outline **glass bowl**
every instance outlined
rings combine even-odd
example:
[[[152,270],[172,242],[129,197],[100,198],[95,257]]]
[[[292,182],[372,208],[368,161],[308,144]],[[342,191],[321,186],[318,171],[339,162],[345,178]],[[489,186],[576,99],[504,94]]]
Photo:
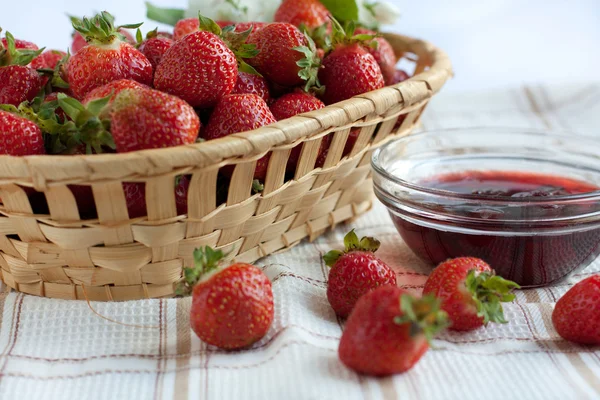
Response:
[[[574,135],[501,128],[470,128],[432,131],[415,134],[391,141],[378,149],[372,156],[373,179],[376,196],[386,206],[399,233],[408,246],[417,256],[434,265],[450,258],[465,256],[479,257],[489,263],[498,274],[525,287],[545,286],[589,265],[600,253],[600,142],[594,139]],[[442,177],[461,176],[465,179],[486,174],[512,176],[518,181],[540,174],[556,181],[577,182],[588,188],[585,193],[533,197],[529,195],[492,194],[488,191],[480,192],[463,192],[432,185]]]

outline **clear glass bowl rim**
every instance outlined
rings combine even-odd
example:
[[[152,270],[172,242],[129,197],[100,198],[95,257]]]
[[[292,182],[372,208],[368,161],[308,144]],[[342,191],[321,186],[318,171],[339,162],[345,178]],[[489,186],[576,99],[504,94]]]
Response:
[[[505,133],[522,134],[547,138],[567,140],[573,142],[589,142],[600,148],[600,145],[590,137],[580,135],[567,131],[551,131],[535,130],[524,128],[496,127],[470,127],[466,128],[456,128],[434,129],[411,134],[391,140],[375,150],[371,158],[371,166],[374,171],[386,179],[399,185],[416,191],[444,197],[468,200],[479,200],[486,204],[501,203],[505,205],[529,203],[539,204],[560,202],[572,200],[600,200],[600,190],[584,193],[568,195],[557,195],[550,198],[540,197],[526,197],[518,198],[507,196],[494,196],[467,194],[462,194],[450,191],[423,186],[400,178],[388,172],[379,162],[380,154],[393,145],[404,141],[417,140],[421,137],[436,134],[451,134],[455,132],[482,131],[490,131],[490,133]],[[600,173],[600,154],[598,160],[598,173]]]

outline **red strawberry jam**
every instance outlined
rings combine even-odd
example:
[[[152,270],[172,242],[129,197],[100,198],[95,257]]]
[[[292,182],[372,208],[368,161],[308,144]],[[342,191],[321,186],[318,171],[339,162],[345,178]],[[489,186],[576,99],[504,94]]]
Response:
[[[559,280],[575,270],[587,266],[600,254],[600,228],[586,226],[585,214],[600,211],[597,202],[573,200],[572,196],[600,190],[596,186],[566,177],[531,173],[491,171],[486,172],[468,171],[460,173],[439,175],[419,182],[422,187],[481,198],[482,208],[465,207],[449,193],[448,200],[434,205],[437,215],[429,219],[404,218],[392,214],[395,225],[407,245],[422,259],[437,264],[449,258],[468,256],[481,258],[491,265],[499,275],[525,286],[541,286]],[[450,208],[457,219],[443,217]],[[576,222],[569,218],[575,215],[579,218]]]

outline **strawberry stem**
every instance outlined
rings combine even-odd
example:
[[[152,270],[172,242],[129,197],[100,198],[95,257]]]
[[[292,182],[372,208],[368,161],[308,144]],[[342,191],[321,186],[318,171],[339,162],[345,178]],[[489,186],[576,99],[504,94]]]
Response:
[[[421,298],[416,298],[409,294],[402,294],[400,298],[400,308],[403,314],[394,318],[394,322],[399,325],[410,324],[410,335],[414,337],[415,335],[423,334],[428,342],[431,342],[435,335],[447,328],[449,325],[448,314],[441,309],[441,301],[433,295],[426,295]]]
[[[475,270],[471,270],[468,274],[465,283],[467,289],[472,295],[473,300],[477,308],[477,315],[484,318],[484,325],[489,322],[502,323],[507,323],[503,313],[502,302],[510,302],[514,300],[515,294],[511,290],[521,288],[518,284],[508,280],[489,272],[482,272]]]
[[[15,65],[20,65],[24,66],[30,63],[32,60],[43,52],[45,48],[37,50],[27,49],[16,49],[14,36],[9,32],[7,31],[5,35],[7,45],[6,49],[0,42],[0,66]],[[0,32],[3,30],[0,27]]]
[[[183,281],[178,286],[176,290],[176,295],[185,295],[191,293],[195,285],[207,274],[218,269],[220,262],[225,256],[221,250],[213,250],[210,246],[206,246],[203,248],[196,248],[193,253],[194,265],[195,266],[183,268]]]
[[[120,28],[132,29],[138,29],[143,23],[133,24],[129,24],[117,26],[114,25],[114,17],[109,13],[104,11],[90,19],[84,16],[81,20],[75,17],[71,17],[72,25],[75,30],[82,34],[88,43],[101,44],[109,44],[117,40],[125,41],[126,40],[125,36],[118,32]]]

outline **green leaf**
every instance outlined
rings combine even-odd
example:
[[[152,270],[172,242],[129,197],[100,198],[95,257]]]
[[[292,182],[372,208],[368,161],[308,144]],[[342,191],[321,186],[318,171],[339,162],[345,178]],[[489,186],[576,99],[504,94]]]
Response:
[[[89,102],[86,106],[87,109],[92,115],[97,116],[103,111],[110,101],[114,93],[111,93],[111,94],[103,98],[93,100]]]
[[[332,267],[340,257],[344,254],[342,251],[336,250],[331,250],[323,256],[323,260],[324,260],[327,266]]]
[[[185,17],[185,9],[163,8],[155,6],[149,2],[146,2],[146,14],[147,18],[152,20],[166,24],[172,26],[174,26],[177,22]]]
[[[143,40],[143,35],[140,29],[138,28],[136,32],[136,42],[138,46],[142,43],[144,39]]]
[[[358,248],[360,242],[358,237],[354,231],[354,229],[352,229],[349,233],[345,235],[344,240],[345,251],[347,252]]]
[[[242,60],[238,60],[238,71],[247,73],[259,76],[262,76],[256,69],[244,61]]]
[[[400,296],[399,307],[401,314],[394,318],[394,323],[399,325],[410,324],[409,331],[411,336],[423,334],[428,342],[431,342],[435,335],[446,329],[449,325],[449,321],[447,313],[441,310],[441,303],[439,299],[432,295],[426,295],[420,298],[416,298],[409,294],[404,293]]]
[[[502,323],[507,323],[503,313],[502,302],[509,302],[514,300],[515,296],[512,290],[520,288],[520,286],[514,282],[508,280],[489,272],[482,272],[475,270],[470,270],[465,280],[465,285],[467,289],[472,295],[473,301],[478,310],[477,315],[483,318],[484,325],[489,322]]]
[[[221,36],[222,32],[222,30],[218,24],[213,20],[209,18],[204,16],[199,12],[198,14],[199,20],[199,29],[202,31],[207,31],[212,33],[218,36]]]
[[[359,9],[356,0],[319,0],[332,14],[336,19],[343,21],[354,21],[358,20],[358,15]]]

